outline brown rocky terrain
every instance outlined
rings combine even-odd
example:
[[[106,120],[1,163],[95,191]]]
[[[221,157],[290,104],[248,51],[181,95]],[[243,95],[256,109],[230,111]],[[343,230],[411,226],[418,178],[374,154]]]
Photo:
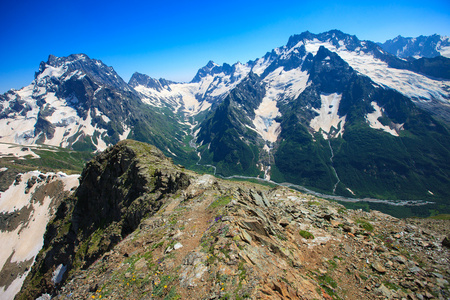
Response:
[[[222,180],[209,175],[200,175],[173,164],[152,146],[132,141],[125,141],[106,151],[88,164],[81,177],[80,186],[72,197],[63,202],[47,230],[44,245],[17,299],[32,299],[41,295],[42,299],[117,299],[448,299],[450,295],[450,250],[441,243],[449,233],[450,220],[401,220],[376,211],[347,210],[342,205],[286,188]],[[67,268],[65,274],[56,271]]]

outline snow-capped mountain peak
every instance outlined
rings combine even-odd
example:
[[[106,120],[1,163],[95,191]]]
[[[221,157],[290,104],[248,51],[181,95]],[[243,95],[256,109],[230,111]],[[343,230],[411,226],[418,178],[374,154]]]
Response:
[[[321,47],[323,47],[337,54],[355,70],[361,74],[369,77],[378,85],[396,90],[418,103],[427,109],[427,103],[434,103],[437,101],[447,105],[450,103],[448,92],[450,88],[450,83],[449,78],[437,79],[434,74],[427,75],[425,70],[420,68],[413,62],[404,61],[385,51],[378,45],[370,41],[360,41],[357,37],[345,34],[337,30],[334,30],[319,34],[313,34],[309,32],[305,32],[299,35],[291,36],[286,46],[277,49],[276,52],[280,53],[281,57],[286,57],[293,54],[295,49],[300,52],[305,51],[315,56]],[[428,40],[441,39],[438,35],[429,37]],[[405,38],[397,37],[397,41],[401,41]],[[416,43],[424,37],[418,37]]]
[[[389,40],[384,43],[378,43],[382,48],[392,54],[397,56],[401,58],[408,58],[413,57],[417,59],[423,57],[432,58],[440,55],[445,57],[450,58],[450,41],[449,37],[445,36],[441,36],[437,34],[429,36],[420,36],[416,38],[408,37],[403,37],[400,35],[393,39]]]
[[[211,76],[222,73],[226,75],[230,75],[233,70],[232,66],[229,66],[231,65],[225,63],[221,66],[217,64],[212,61],[209,61],[206,66],[205,66],[198,70],[197,74],[195,76],[192,80],[191,83],[197,83],[201,81],[204,77]]]
[[[250,64],[243,64],[239,62],[231,65],[225,63],[221,66],[210,60],[207,65],[201,68],[190,83],[179,83],[161,79],[157,80],[143,74],[135,73],[130,80],[129,85],[141,94],[142,100],[146,103],[158,107],[170,107],[174,112],[189,115],[194,115],[200,112],[209,109],[213,104],[221,102],[231,89],[232,89],[243,79],[247,76],[251,69]]]
[[[337,30],[332,30],[319,34],[314,34],[307,31],[302,33],[298,35],[294,35],[290,37],[286,46],[289,49],[299,47],[310,43],[319,41],[322,42],[326,42],[332,45],[338,49],[344,47],[350,50],[353,50],[361,45],[361,41],[355,36],[346,34],[341,31]]]
[[[56,146],[71,147],[79,142],[83,144],[88,143],[91,150],[100,149],[105,149],[110,142],[106,134],[109,123],[116,118],[113,111],[121,107],[107,108],[104,101],[110,102],[121,93],[125,93],[129,97],[137,97],[132,95],[136,92],[129,87],[115,71],[98,60],[90,59],[86,54],[74,54],[67,57],[58,57],[50,55],[47,62],[40,62],[39,71],[35,73],[35,78],[30,85],[16,91],[11,91],[1,97],[4,103],[1,108],[1,125],[0,134],[2,141],[23,144],[30,144],[43,143]],[[120,133],[124,138],[130,130],[122,123],[118,126]],[[114,94],[109,92],[113,90],[118,92]],[[92,139],[95,134],[96,138]]]
[[[41,73],[50,68],[54,68],[65,71],[61,75],[67,72],[70,74],[73,72],[78,72],[84,74],[88,74],[94,81],[113,88],[127,91],[131,91],[126,83],[115,71],[112,67],[106,65],[100,60],[90,58],[85,54],[73,54],[66,57],[57,57],[53,55],[50,55],[47,62],[41,62],[39,70],[35,75],[36,79]]]

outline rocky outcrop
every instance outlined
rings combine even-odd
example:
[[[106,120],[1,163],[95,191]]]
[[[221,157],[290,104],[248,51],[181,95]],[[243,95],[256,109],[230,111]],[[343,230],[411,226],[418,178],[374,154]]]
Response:
[[[448,232],[435,229],[450,228],[446,220],[434,228],[434,221],[400,220],[376,211],[347,210],[343,206],[284,187],[266,186],[251,183],[220,180],[210,175],[200,175],[174,165],[152,146],[125,140],[90,162],[83,173],[80,186],[73,197],[64,202],[57,212],[57,220],[48,227],[45,245],[18,299],[37,297],[46,292],[55,299],[64,299],[68,296],[74,299],[324,299],[426,299],[430,298],[445,299],[450,296],[449,249],[441,244]],[[60,276],[61,266],[67,267],[67,272]],[[63,279],[58,285],[51,277]]]
[[[151,216],[158,210],[164,202],[167,195],[189,185],[189,179],[186,174],[179,172],[163,154],[153,146],[131,141],[123,141],[98,156],[88,163],[81,176],[80,185],[72,197],[67,199],[57,210],[55,219],[48,225],[43,248],[36,260],[36,263],[25,283],[21,294],[16,297],[22,299],[36,298],[40,293],[53,293],[56,287],[52,281],[53,273],[58,266],[63,265],[67,268],[67,273],[63,275],[63,279],[81,269],[86,269],[97,259],[106,252],[110,250],[128,234],[134,231],[144,216]]]

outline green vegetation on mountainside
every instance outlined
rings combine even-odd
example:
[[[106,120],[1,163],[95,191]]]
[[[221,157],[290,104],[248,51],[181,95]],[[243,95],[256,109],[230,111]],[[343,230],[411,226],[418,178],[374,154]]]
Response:
[[[198,136],[197,142],[201,143],[205,146],[198,148],[202,156],[200,164],[205,165],[210,164],[215,166],[217,174],[225,176],[237,175],[258,176],[261,172],[257,166],[259,159],[259,147],[262,140],[252,128],[250,117],[254,115],[254,111],[261,102],[264,96],[264,90],[260,78],[256,75],[250,74],[248,78],[241,82],[208,117],[202,122]]]
[[[41,145],[40,147],[28,146],[24,148],[30,148],[35,154],[39,155],[39,158],[35,158],[31,155],[27,155],[19,158],[9,155],[0,158],[0,167],[13,168],[20,170],[20,172],[25,172],[34,170],[38,170],[44,172],[64,172],[70,174],[77,173],[81,173],[87,161],[93,158],[95,154],[88,151],[76,151],[58,147]]]
[[[405,130],[400,132],[400,136],[396,137],[382,131],[369,129],[368,126],[348,126],[342,139],[333,141],[333,146],[335,155],[334,164],[343,184],[350,188],[357,196],[372,197],[386,199],[434,199],[447,197],[450,190],[450,178],[446,175],[450,174],[450,150],[450,135],[447,129],[427,116],[418,116],[409,120],[404,124]],[[427,126],[424,122],[430,122]],[[424,126],[428,127],[424,131]]]
[[[38,147],[32,146],[23,147],[18,145],[11,145],[11,147],[26,149],[30,149],[40,157],[36,158],[29,154],[19,158],[12,155],[6,155],[0,158],[0,168],[5,168],[5,170],[0,173],[0,191],[5,191],[14,181],[17,174],[37,170],[45,173],[50,172],[63,172],[69,174],[77,174],[81,173],[87,161],[88,161],[94,157],[94,153],[90,152],[83,152],[70,150],[63,148],[42,145]]]
[[[331,168],[330,163],[331,153],[327,142],[320,135],[316,135],[316,142],[304,126],[300,124],[294,115],[293,115],[280,125],[285,129],[281,134],[282,141],[279,146],[274,156],[277,171],[272,173],[272,180],[279,182],[289,182],[315,188],[320,191],[329,192],[333,187],[336,181],[336,178]]]

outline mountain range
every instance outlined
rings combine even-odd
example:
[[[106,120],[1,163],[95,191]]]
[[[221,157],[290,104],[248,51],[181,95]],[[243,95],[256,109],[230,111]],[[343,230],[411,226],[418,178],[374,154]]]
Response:
[[[111,67],[82,53],[59,58],[52,55],[41,63],[32,83],[19,90],[11,90],[0,97],[0,299],[124,298],[157,299],[265,299],[310,299],[447,298],[449,294],[448,220],[414,219],[399,220],[376,210],[400,217],[450,213],[450,138],[450,74],[447,37],[398,38],[379,45],[335,30],[319,34],[307,32],[289,37],[288,43],[251,62],[219,65],[211,61],[199,70],[191,82],[182,83],[135,73],[127,84]],[[348,210],[340,204],[323,200],[316,195],[344,201],[345,206],[364,210]],[[223,180],[217,177],[263,181],[265,186],[254,183]]]
[[[256,177],[277,182],[287,182],[323,193],[359,198],[368,197],[396,200],[429,200],[445,204],[450,192],[450,60],[448,56],[448,38],[435,36],[412,39],[399,37],[383,44],[360,40],[356,37],[336,30],[319,34],[307,32],[291,36],[286,45],[272,50],[260,58],[250,62],[219,65],[211,61],[199,70],[191,82],[185,83],[153,78],[135,72],[127,84],[112,68],[84,54],[57,57],[50,55],[47,62],[42,62],[33,82],[20,90],[11,90],[0,96],[0,143],[43,144],[83,151],[101,151],[125,138],[151,143],[176,162],[194,170],[212,173],[224,177],[237,176]]]
[[[384,43],[378,43],[384,50],[401,58],[420,58],[425,57],[432,58],[438,56],[450,57],[450,41],[449,37],[442,36],[435,34],[431,36],[420,36],[416,38],[406,37],[399,36],[391,40],[389,40]]]

